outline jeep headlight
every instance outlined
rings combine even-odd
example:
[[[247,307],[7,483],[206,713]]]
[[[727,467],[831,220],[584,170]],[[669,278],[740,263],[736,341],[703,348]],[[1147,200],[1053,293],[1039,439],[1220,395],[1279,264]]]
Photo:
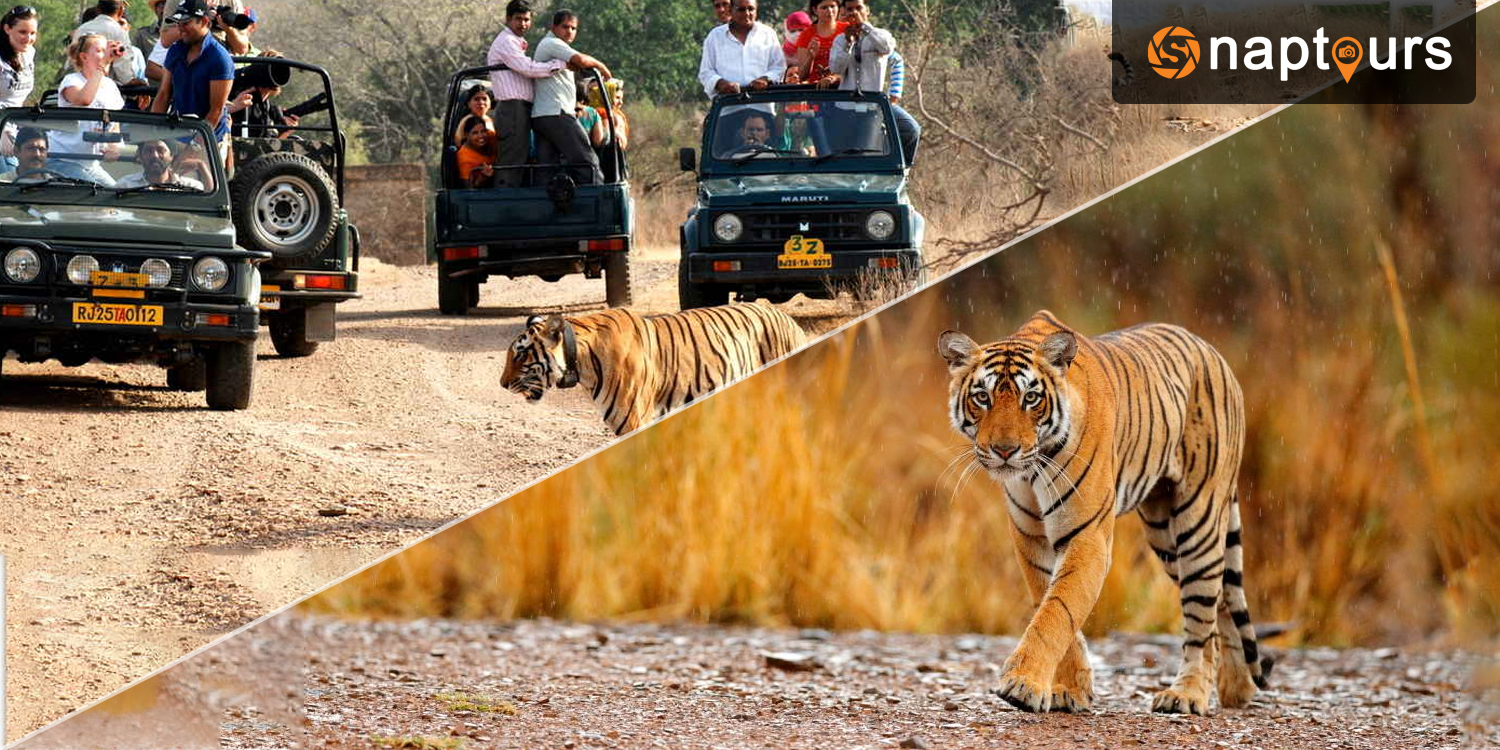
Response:
[[[66,267],[66,273],[69,280],[73,283],[79,285],[87,285],[91,283],[93,273],[99,269],[99,263],[94,257],[87,255],[78,255],[71,258]]]
[[[18,283],[30,283],[38,277],[41,268],[40,257],[35,251],[29,248],[19,247],[11,249],[6,255],[3,264],[5,276]]]
[[[877,210],[868,215],[865,225],[865,231],[870,238],[876,240],[885,240],[892,236],[896,227],[896,223],[892,214],[883,210]]]
[[[218,292],[225,287],[229,279],[229,267],[222,259],[215,257],[205,257],[198,260],[193,266],[191,275],[194,285],[203,291]]]
[[[143,262],[140,269],[140,273],[147,275],[147,285],[151,287],[165,287],[171,282],[172,270],[170,265],[167,261],[157,258],[151,258]]]
[[[721,242],[735,242],[743,235],[743,224],[740,218],[731,212],[720,215],[714,222],[714,234]]]

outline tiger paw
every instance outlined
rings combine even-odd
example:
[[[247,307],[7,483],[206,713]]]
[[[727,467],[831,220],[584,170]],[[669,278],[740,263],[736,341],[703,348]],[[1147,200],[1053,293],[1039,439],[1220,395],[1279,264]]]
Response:
[[[1207,691],[1186,689],[1175,685],[1158,693],[1153,700],[1152,712],[1166,713],[1187,714],[1203,716],[1209,716],[1209,699]]]
[[[1075,687],[1053,686],[1050,702],[1050,712],[1083,713],[1090,710],[1093,697],[1091,690],[1085,690]]]
[[[995,694],[1017,708],[1028,712],[1046,712],[1050,709],[1052,692],[1050,687],[1013,670],[1005,673]]]

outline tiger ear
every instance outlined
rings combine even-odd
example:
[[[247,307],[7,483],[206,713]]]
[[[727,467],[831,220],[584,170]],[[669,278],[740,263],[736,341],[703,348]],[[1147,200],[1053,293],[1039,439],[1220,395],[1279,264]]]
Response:
[[[958,369],[969,364],[978,345],[968,336],[958,331],[948,330],[941,333],[938,342],[938,350],[947,362],[951,369]]]
[[[1077,354],[1076,336],[1070,331],[1061,331],[1048,336],[1042,343],[1040,349],[1045,361],[1060,372],[1065,373]]]
[[[555,313],[547,316],[543,324],[543,335],[552,341],[557,341],[561,339],[563,332],[564,322],[561,316]]]

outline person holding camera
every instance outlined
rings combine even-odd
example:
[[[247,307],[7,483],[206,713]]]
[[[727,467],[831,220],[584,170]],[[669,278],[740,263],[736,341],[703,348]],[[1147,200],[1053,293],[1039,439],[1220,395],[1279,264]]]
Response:
[[[847,29],[834,40],[830,61],[830,71],[842,77],[839,89],[884,93],[889,59],[895,51],[896,43],[891,33],[870,23],[870,11],[865,0],[841,0]],[[842,136],[841,143],[834,148],[875,148],[875,142],[879,137],[879,122],[847,105],[834,107],[832,131]],[[913,163],[920,139],[920,127],[913,117],[898,105],[891,104],[905,161],[909,165]]]
[[[178,37],[166,54],[160,86],[152,105],[152,112],[164,113],[170,109],[182,115],[196,115],[211,123],[223,157],[228,161],[228,138],[229,126],[228,99],[235,77],[235,71],[229,52],[210,34],[213,12],[204,0],[182,0],[175,13],[166,18],[166,23],[176,29]]]
[[[93,8],[97,12],[92,18],[79,25],[71,35],[74,40],[85,34],[96,34],[117,45],[126,53],[111,60],[108,74],[117,85],[129,85],[139,80],[135,74],[135,60],[128,52],[133,48],[130,42],[125,15],[127,4],[122,0],[99,0]]]
[[[74,71],[63,78],[59,86],[59,107],[78,107],[100,109],[124,109],[125,102],[116,84],[108,75],[109,66],[126,54],[123,45],[96,34],[83,34],[69,46],[68,55]],[[115,144],[91,143],[85,141],[83,132],[67,133],[55,130],[49,134],[49,152],[51,156],[47,170],[60,175],[89,181],[111,188],[115,180],[102,168],[102,161],[112,161],[119,157]],[[96,129],[101,130],[111,126],[101,123]]]
[[[282,92],[282,87],[290,78],[291,72],[288,66],[263,62],[248,65],[239,69],[231,94],[229,109],[234,132],[245,137],[267,137],[286,138],[293,134],[301,121],[297,115],[288,113],[269,101]]]

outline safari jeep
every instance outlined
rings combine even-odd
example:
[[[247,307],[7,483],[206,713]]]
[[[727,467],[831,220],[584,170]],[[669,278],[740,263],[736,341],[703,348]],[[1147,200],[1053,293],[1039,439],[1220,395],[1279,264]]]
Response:
[[[264,283],[262,313],[276,351],[287,358],[314,354],[320,342],[335,340],[335,305],[358,297],[359,234],[344,209],[346,140],[339,126],[330,76],[322,67],[281,58],[235,57],[234,62],[247,64],[237,70],[236,87],[282,88],[281,97],[307,96],[306,100],[288,106],[285,112],[301,119],[298,125],[287,129],[238,125],[231,131],[235,173],[230,183],[232,214],[241,246],[270,254],[272,259],[261,266]]]
[[[716,96],[704,124],[701,163],[692,148],[681,149],[680,160],[683,171],[698,171],[697,199],[680,231],[679,302],[683,309],[725,304],[734,292],[744,301],[763,297],[779,303],[798,293],[829,299],[844,288],[860,293],[892,280],[902,287],[920,281],[925,220],[909,203],[907,169],[888,99],[882,94],[817,90],[802,86],[772,86],[766,91]]]
[[[270,254],[236,247],[224,170],[209,127],[196,118],[79,108],[15,109],[0,111],[0,132],[12,133],[21,167],[0,177],[0,355],[13,350],[26,363],[56,359],[66,366],[80,366],[95,358],[111,363],[153,362],[167,368],[167,385],[185,391],[205,391],[209,407],[222,410],[247,408],[251,401],[261,285],[258,267]],[[193,177],[183,177],[191,163]]]
[[[469,188],[458,171],[452,134],[465,113],[460,111],[462,96],[473,85],[487,86],[487,73],[504,68],[503,64],[462,70],[453,76],[448,89],[446,113],[438,142],[442,152],[442,182],[435,199],[433,253],[438,263],[438,302],[442,315],[463,315],[478,304],[480,286],[492,276],[516,277],[534,275],[552,283],[571,273],[594,279],[604,276],[607,305],[614,307],[630,305],[632,297],[629,257],[634,235],[634,216],[625,153],[617,147],[612,116],[603,118],[611,133],[606,146],[597,148],[604,184],[579,184],[561,164],[494,165],[497,172],[509,171],[520,175],[521,186]],[[596,70],[582,75],[602,85]],[[609,96],[602,98],[608,116],[613,112]]]

